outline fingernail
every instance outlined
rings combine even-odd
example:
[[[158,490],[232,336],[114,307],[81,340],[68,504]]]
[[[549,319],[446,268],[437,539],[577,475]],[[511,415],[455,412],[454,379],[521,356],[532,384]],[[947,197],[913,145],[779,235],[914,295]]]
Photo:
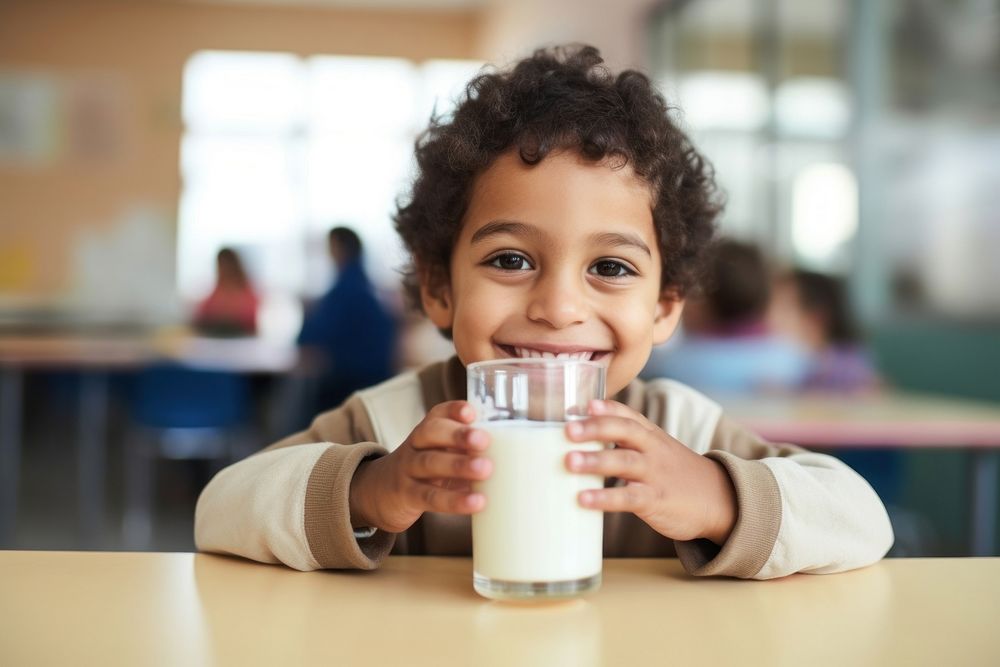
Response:
[[[604,409],[604,405],[602,401],[596,399],[590,401],[589,406],[590,414],[601,414]]]
[[[582,454],[578,452],[573,452],[569,454],[568,461],[568,467],[572,470],[578,470],[582,468],[584,463],[584,458]]]
[[[487,460],[483,458],[475,458],[470,461],[470,467],[473,472],[479,473],[483,472],[486,468],[487,464]]]
[[[584,428],[582,423],[578,422],[571,422],[566,426],[568,435],[573,436],[578,436],[582,435]]]
[[[579,497],[580,503],[584,505],[589,505],[593,504],[594,500],[594,493],[587,491],[581,493]]]

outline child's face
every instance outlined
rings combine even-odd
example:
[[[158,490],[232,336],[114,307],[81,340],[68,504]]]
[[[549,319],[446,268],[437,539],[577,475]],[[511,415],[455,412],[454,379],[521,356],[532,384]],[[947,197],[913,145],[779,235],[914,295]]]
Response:
[[[825,346],[826,338],[822,321],[818,316],[803,309],[799,289],[793,281],[786,279],[777,282],[773,287],[767,315],[769,329],[799,342],[812,349],[819,350]]]
[[[534,168],[523,163],[515,151],[504,154],[477,179],[463,225],[451,257],[449,286],[435,297],[423,286],[424,307],[438,328],[451,328],[458,356],[464,364],[491,359],[555,354],[598,361],[607,367],[607,390],[611,396],[635,378],[645,363],[653,345],[666,341],[677,325],[682,303],[660,292],[661,261],[654,229],[649,188],[629,167],[615,170],[605,164],[588,162],[568,151],[548,156]]]

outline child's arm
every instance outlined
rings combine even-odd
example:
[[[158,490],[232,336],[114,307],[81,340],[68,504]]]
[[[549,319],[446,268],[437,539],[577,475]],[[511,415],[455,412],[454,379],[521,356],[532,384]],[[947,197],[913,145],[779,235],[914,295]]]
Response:
[[[491,472],[491,463],[480,455],[490,442],[486,432],[468,427],[476,415],[469,404],[459,400],[436,405],[391,454],[377,444],[364,405],[355,397],[340,408],[317,418],[310,430],[283,441],[220,472],[202,492],[196,511],[196,543],[199,549],[234,554],[264,562],[281,562],[297,569],[342,568],[374,569],[392,548],[396,534],[404,531],[426,511],[468,515],[482,508],[485,498],[471,490],[471,481],[485,479]],[[355,442],[359,437],[366,442],[344,445],[331,442]]]
[[[721,548],[701,540],[676,544],[678,553],[689,572],[698,575],[721,574],[766,579],[802,572],[821,574],[839,572],[869,565],[882,559],[894,542],[892,527],[882,501],[868,483],[856,472],[835,457],[811,452],[796,446],[770,443],[722,416],[715,430],[707,456],[723,464],[740,496],[740,516],[729,540]]]
[[[700,575],[722,575],[766,579],[798,572],[831,573],[871,564],[883,556],[894,540],[884,506],[866,481],[837,459],[798,448],[770,444],[716,415],[713,434],[693,450],[667,435],[659,426],[627,406],[611,401],[597,403],[590,419],[577,423],[580,433],[569,432],[570,439],[615,442],[618,448],[588,455],[571,454],[566,463],[572,471],[620,478],[622,485],[583,493],[580,503],[600,510],[632,512],[660,533],[675,540],[678,554],[689,573]]]
[[[285,439],[219,472],[209,483],[199,496],[195,516],[195,543],[199,550],[232,554],[267,563],[283,563],[296,569],[341,568],[373,569],[389,553],[396,536],[379,530],[369,537],[357,538],[351,524],[348,503],[349,487],[355,471],[364,460],[385,454],[386,450],[377,444],[364,404],[355,396],[340,407],[317,417],[309,429]]]

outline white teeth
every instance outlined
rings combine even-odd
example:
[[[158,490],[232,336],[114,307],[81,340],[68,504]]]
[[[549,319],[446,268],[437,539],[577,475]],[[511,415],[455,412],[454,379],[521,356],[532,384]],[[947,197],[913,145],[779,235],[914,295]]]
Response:
[[[592,351],[583,351],[571,353],[567,352],[556,353],[545,351],[535,350],[530,348],[516,347],[512,346],[515,356],[519,358],[559,359],[564,359],[583,360],[588,361],[592,359],[595,353]]]

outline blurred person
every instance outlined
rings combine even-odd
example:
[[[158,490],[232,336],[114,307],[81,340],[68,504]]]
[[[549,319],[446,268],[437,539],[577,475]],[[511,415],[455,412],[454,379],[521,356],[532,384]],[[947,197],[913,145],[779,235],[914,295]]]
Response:
[[[378,298],[363,266],[363,247],[360,239],[354,231],[346,227],[337,227],[330,230],[327,238],[329,255],[337,271],[336,279],[328,291],[307,311],[297,341],[300,346],[320,352],[325,367],[319,386],[318,399],[322,410],[336,406],[348,398],[353,392],[378,383],[392,376],[395,370],[397,329],[395,320]]]
[[[709,394],[733,394],[760,391],[781,392],[797,389],[804,380],[809,367],[809,358],[806,350],[792,339],[772,333],[767,321],[770,292],[770,274],[762,253],[755,245],[724,239],[717,242],[708,255],[701,294],[688,301],[683,318],[683,335],[676,344],[655,349],[641,375],[648,379],[662,377],[681,381]]]
[[[840,392],[875,390],[882,384],[867,351],[861,342],[849,306],[844,282],[832,276],[797,268],[780,275],[775,282],[773,299],[769,310],[768,319],[774,329],[800,342],[811,354],[808,373],[803,382],[804,388]]]
[[[217,254],[216,284],[210,294],[196,308],[193,324],[198,332],[208,335],[231,336],[252,336],[256,334],[259,299],[249,280],[239,254],[231,248],[223,247]]]

